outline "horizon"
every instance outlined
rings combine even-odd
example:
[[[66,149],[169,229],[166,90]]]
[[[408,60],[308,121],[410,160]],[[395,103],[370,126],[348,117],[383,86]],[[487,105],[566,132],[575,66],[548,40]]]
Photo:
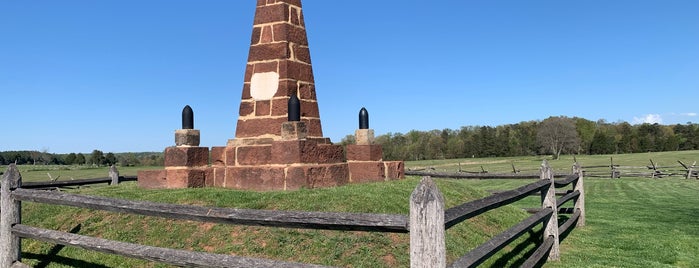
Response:
[[[634,1],[567,3],[548,1],[532,3],[477,1],[446,1],[435,5],[413,0],[397,3],[362,0],[345,2],[305,0],[303,8],[324,135],[336,143],[356,130],[358,109],[366,107],[370,115],[370,126],[378,135],[470,126],[496,126],[545,119],[554,115],[612,122],[678,124],[697,121],[697,108],[685,104],[699,93],[699,18],[694,14],[699,8],[697,1]],[[4,93],[5,120],[0,151],[37,150],[61,154],[75,152],[159,152],[174,144],[174,131],[180,127],[181,109],[188,104],[194,110],[195,128],[201,130],[201,147],[223,146],[234,137],[256,1],[230,1],[214,0],[178,3],[160,0],[138,1],[99,1],[72,0],[53,3],[6,2],[0,5],[0,33],[6,38],[0,45],[0,91]]]

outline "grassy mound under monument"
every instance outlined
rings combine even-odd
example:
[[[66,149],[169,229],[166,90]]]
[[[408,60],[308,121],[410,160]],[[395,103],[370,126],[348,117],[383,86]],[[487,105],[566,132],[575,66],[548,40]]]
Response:
[[[23,223],[28,225],[121,241],[163,247],[254,257],[346,267],[409,267],[409,238],[408,234],[332,231],[238,226],[174,220],[48,205],[25,202],[23,210]],[[418,177],[399,181],[352,185],[326,189],[306,189],[288,192],[248,192],[214,188],[165,190],[145,190],[137,188],[134,182],[125,183],[117,187],[93,187],[70,191],[80,194],[106,196],[116,198],[208,206],[259,209],[383,213],[408,214],[408,201],[410,194],[418,182]],[[126,267],[161,266],[143,261],[69,247],[63,247],[25,239],[23,243],[23,261],[33,266],[44,265],[51,267],[71,266],[112,267]],[[506,207],[472,219],[447,231],[447,242],[448,258],[452,260],[528,216],[525,212],[515,207]],[[469,187],[467,181],[439,180],[438,185],[443,193],[448,207],[466,201],[486,197],[489,193]],[[513,256],[500,254],[489,262],[498,266],[505,265]],[[529,235],[520,240],[527,247],[534,248],[525,240]]]

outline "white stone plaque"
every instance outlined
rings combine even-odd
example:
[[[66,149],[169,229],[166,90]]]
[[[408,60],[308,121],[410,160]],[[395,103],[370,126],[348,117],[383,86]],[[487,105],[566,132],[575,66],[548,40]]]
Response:
[[[251,78],[250,92],[253,99],[258,100],[269,100],[273,98],[276,93],[278,89],[279,81],[279,74],[275,72],[265,72],[263,73],[254,73]]]

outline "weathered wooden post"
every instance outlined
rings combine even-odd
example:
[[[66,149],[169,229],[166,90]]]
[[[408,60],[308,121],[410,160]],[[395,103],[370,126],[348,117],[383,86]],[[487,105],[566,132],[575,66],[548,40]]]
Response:
[[[579,176],[577,181],[573,183],[573,191],[578,191],[580,194],[575,202],[574,209],[580,211],[580,215],[576,224],[577,227],[585,226],[585,201],[584,178],[584,174],[582,168],[577,161],[572,167],[573,173]]]
[[[20,238],[11,232],[12,226],[21,222],[21,202],[13,199],[11,193],[15,189],[21,187],[21,176],[15,164],[10,164],[4,174],[0,183],[0,268],[9,268],[16,262],[20,261]]]
[[[444,200],[441,193],[432,179],[428,176],[422,178],[419,184],[412,193],[410,199],[410,220],[409,224],[410,232],[410,266],[413,268],[421,267],[430,268],[446,267],[445,225],[444,216]]]
[[[611,174],[611,178],[614,179],[618,178],[620,177],[620,173],[616,168],[616,167],[613,162],[613,157],[610,157],[610,162]]]
[[[556,202],[555,188],[553,172],[547,161],[545,159],[541,165],[540,179],[545,180],[550,180],[550,187],[546,190],[542,191],[542,208],[550,208],[554,211],[548,221],[544,223],[544,239],[552,236],[554,241],[549,253],[548,260],[560,260],[560,255],[558,225],[558,208]]]
[[[113,163],[110,167],[109,172],[108,174],[111,179],[111,181],[110,185],[118,185],[119,183],[119,173],[115,165]]]
[[[696,160],[691,166],[689,166],[685,164],[680,160],[678,160],[678,163],[684,167],[687,173],[686,174],[686,179],[690,179],[693,173],[693,168],[694,168],[696,164]]]
[[[653,159],[649,159],[651,164],[652,165],[648,168],[651,169],[651,167],[653,171],[651,175],[651,178],[656,178],[656,175],[659,175],[659,170],[658,172],[656,164],[651,160]],[[660,176],[657,177],[660,178]]]

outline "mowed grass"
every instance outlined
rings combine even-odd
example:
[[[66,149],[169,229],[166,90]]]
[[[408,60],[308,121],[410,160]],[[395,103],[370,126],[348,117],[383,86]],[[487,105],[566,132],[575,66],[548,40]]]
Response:
[[[523,173],[538,173],[541,163],[544,159],[549,160],[549,163],[556,172],[569,172],[575,159],[583,166],[597,166],[604,165],[609,166],[612,158],[615,165],[635,167],[644,167],[650,165],[651,158],[657,166],[674,170],[679,170],[684,168],[676,161],[681,161],[689,166],[695,161],[699,161],[699,151],[694,150],[690,151],[654,152],[629,154],[591,155],[561,155],[560,159],[554,160],[549,156],[494,157],[486,158],[475,158],[453,159],[434,160],[412,161],[406,162],[406,169],[412,169],[433,168],[437,171],[450,172],[457,172],[460,166],[462,171],[479,172],[483,169],[491,173],[513,173],[512,165],[518,170]],[[599,168],[594,171],[604,171],[609,169]],[[646,168],[645,172],[649,172]]]
[[[78,179],[101,178],[108,177],[109,167],[105,166],[97,167],[95,166],[83,165],[18,165],[18,168],[22,176],[23,181],[27,182],[44,181],[48,181],[52,178],[60,181],[64,181],[74,179]],[[138,171],[138,170],[157,169],[162,169],[162,167],[120,167],[118,169],[120,176],[136,176]],[[7,166],[0,167],[0,172],[4,172]]]
[[[347,267],[409,267],[409,238],[407,234],[326,231],[236,226],[174,220],[38,204],[25,202],[23,220],[24,224],[129,242],[165,247]],[[639,178],[606,179],[586,178],[587,226],[575,229],[561,244],[561,262],[547,262],[544,267],[699,267],[699,180],[671,177],[659,179]],[[329,189],[307,189],[291,192],[270,192],[262,193],[216,189],[141,190],[132,182],[113,187],[105,186],[84,187],[69,191],[84,194],[160,202],[223,207],[316,211],[335,211],[408,214],[408,196],[420,180],[416,176],[401,181],[345,186]],[[454,260],[476,246],[528,216],[521,208],[539,206],[539,197],[529,197],[510,206],[492,211],[447,230],[447,248],[449,262]],[[83,250],[71,247],[61,247],[27,239],[22,243],[25,262],[36,266],[63,267],[160,267],[164,265]],[[489,195],[489,190],[512,189],[535,180],[456,180],[438,179],[437,183],[447,202],[447,207]],[[521,158],[488,158],[406,162],[406,168],[434,166],[463,168],[469,162],[474,168],[482,165],[491,172],[511,170],[510,163],[514,162],[517,167],[535,172],[546,157],[525,157]],[[680,160],[690,164],[699,158],[699,151],[613,155],[615,164],[639,166],[649,164],[648,158],[664,166]],[[519,266],[522,254],[530,253],[540,233],[526,235],[489,260],[483,267]],[[583,165],[603,165],[609,163],[609,156],[576,156]],[[549,161],[557,172],[569,172],[573,156],[564,156],[559,160]],[[508,254],[515,248],[519,254]]]
[[[347,267],[409,267],[409,234],[292,229],[238,226],[166,219],[23,202],[23,224],[121,241],[155,246],[288,261]],[[165,190],[140,190],[133,181],[118,186],[86,187],[70,191],[76,193],[139,200],[207,206],[259,209],[407,214],[409,210],[409,196],[420,180],[414,177],[399,181],[345,186],[327,189],[305,189],[297,191],[259,193],[216,188]],[[71,247],[62,247],[27,239],[23,241],[23,260],[30,265],[52,267],[161,267],[165,265],[83,250]],[[447,233],[448,259],[452,261],[528,216],[524,211],[515,207],[505,207],[469,220],[450,229]],[[437,183],[445,198],[448,207],[487,196],[488,192],[465,186],[468,181],[438,180]],[[538,239],[527,234],[503,252],[493,257],[487,264],[494,267],[516,266],[523,261],[522,254],[509,254],[515,246],[527,252],[534,248],[532,241]]]
[[[585,182],[586,190],[587,226],[573,230],[561,244],[561,262],[547,262],[546,267],[699,267],[699,180],[692,179],[688,180],[679,175],[657,179],[624,177],[620,179],[596,178],[587,178]],[[558,160],[551,160],[550,157],[532,156],[530,157],[513,157],[435,160],[406,162],[406,168],[421,168],[432,167],[439,171],[456,172],[461,165],[462,170],[479,171],[481,166],[492,173],[512,171],[512,163],[523,172],[534,173],[539,167],[542,160],[547,159],[557,172],[568,172],[573,161],[573,156],[563,156]],[[682,170],[678,160],[690,165],[699,159],[699,151],[679,151],[677,152],[657,152],[633,154],[580,156],[574,157],[584,166],[609,165],[612,157],[615,164],[626,166],[643,166],[650,165],[650,158],[659,166]],[[483,190],[495,190],[510,189],[531,182],[527,180],[468,180],[468,186]],[[537,204],[529,198],[514,204],[520,207],[530,207]]]

